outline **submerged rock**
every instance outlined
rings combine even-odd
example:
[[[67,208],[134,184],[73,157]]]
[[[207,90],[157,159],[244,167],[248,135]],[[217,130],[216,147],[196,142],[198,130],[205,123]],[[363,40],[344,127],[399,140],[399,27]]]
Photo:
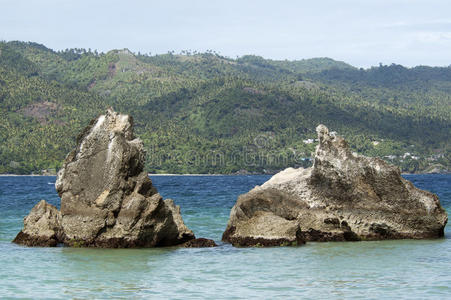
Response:
[[[297,169],[289,168],[275,175],[261,186],[256,187],[246,194],[240,196],[231,211],[229,221],[222,240],[237,246],[298,244],[304,241],[350,241],[412,238],[413,239],[438,238],[444,236],[444,228],[447,222],[447,215],[435,194],[418,189],[410,182],[402,177],[398,168],[387,163],[378,158],[371,158],[353,154],[344,138],[332,136],[324,125],[319,125],[317,129],[319,143],[317,147],[313,167],[306,169],[301,168]]]
[[[24,220],[24,229],[14,241],[20,244],[30,245],[53,246],[59,243],[71,246],[106,247],[143,247],[166,246],[181,244],[194,238],[193,232],[186,227],[182,219],[179,208],[169,199],[163,200],[144,170],[145,152],[141,141],[133,136],[133,122],[131,117],[108,110],[106,114],[94,119],[78,138],[76,148],[68,154],[58,175],[55,185],[61,200],[61,212],[44,202],[40,202]]]
[[[204,238],[197,238],[192,240],[191,240],[183,244],[183,247],[188,248],[197,248],[212,247],[216,247],[217,245],[213,240]]]

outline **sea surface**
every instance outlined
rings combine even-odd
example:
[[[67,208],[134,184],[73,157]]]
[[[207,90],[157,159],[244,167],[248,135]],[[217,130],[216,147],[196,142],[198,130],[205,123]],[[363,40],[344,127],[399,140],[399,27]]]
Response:
[[[451,299],[451,228],[447,225],[445,238],[436,240],[407,240],[393,241],[309,243],[302,247],[260,248],[235,248],[230,245],[220,243],[222,233],[226,226],[230,210],[239,195],[267,180],[269,176],[157,176],[151,178],[161,194],[166,198],[172,198],[182,209],[182,214],[186,224],[199,237],[211,238],[221,244],[216,248],[188,249],[169,248],[139,249],[31,248],[15,245],[10,242],[21,229],[23,218],[39,200],[44,199],[59,207],[59,200],[54,187],[55,177],[0,177],[0,298],[30,298],[109,299],[113,298],[194,299],[229,299],[246,298],[275,299],[336,299],[351,298],[374,299]],[[449,212],[451,208],[451,175],[406,175],[416,186],[436,193],[440,198],[442,204]]]

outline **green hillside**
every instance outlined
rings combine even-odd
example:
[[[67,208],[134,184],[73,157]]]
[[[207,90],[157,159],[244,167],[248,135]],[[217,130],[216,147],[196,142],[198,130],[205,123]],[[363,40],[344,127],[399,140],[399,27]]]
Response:
[[[315,128],[320,122],[347,138],[356,152],[380,157],[398,165],[406,172],[416,172],[435,169],[451,169],[451,68],[423,67],[407,68],[397,65],[375,67],[364,70],[327,58],[319,58],[296,61],[269,60],[251,55],[231,59],[212,52],[156,55],[152,56],[132,53],[126,49],[100,53],[82,49],[73,49],[57,52],[35,43],[13,42],[0,42],[0,173],[38,173],[45,169],[58,169],[66,153],[74,146],[76,134],[94,117],[103,112],[109,106],[113,106],[115,110],[133,115],[137,134],[144,142],[148,155],[147,168],[149,172],[170,173],[234,173],[241,170],[252,172],[273,172],[288,166],[308,166],[315,146]]]

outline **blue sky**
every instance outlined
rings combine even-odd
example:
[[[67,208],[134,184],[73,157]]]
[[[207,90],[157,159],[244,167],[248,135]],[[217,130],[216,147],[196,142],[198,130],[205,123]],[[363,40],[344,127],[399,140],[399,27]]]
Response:
[[[75,1],[51,0],[0,0],[0,39],[31,41],[41,43],[53,49],[62,49],[75,47],[97,49],[101,51],[122,48],[144,53],[165,53],[169,51],[194,50],[203,51],[211,49],[230,57],[252,54],[274,59],[299,59],[317,57],[329,57],[347,62],[360,67],[368,67],[372,65],[398,63],[408,66],[423,65],[447,66],[451,64],[451,0],[371,0],[283,1],[249,0],[205,1],[187,0],[183,1],[79,0]]]

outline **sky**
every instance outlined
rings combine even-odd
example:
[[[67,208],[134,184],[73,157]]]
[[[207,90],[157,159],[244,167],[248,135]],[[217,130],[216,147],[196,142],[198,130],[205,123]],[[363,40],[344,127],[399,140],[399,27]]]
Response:
[[[418,65],[451,66],[451,0],[313,0],[307,1],[277,0],[222,0],[148,1],[120,0],[79,0],[75,1],[61,0],[0,0],[0,40],[16,40],[37,42],[55,50],[70,48],[90,48],[104,52],[114,49],[127,48],[135,52],[158,54],[170,51],[193,50],[199,51],[212,50],[232,58],[248,54],[260,55],[266,58],[296,60],[317,57],[328,57],[346,62],[358,67],[367,67],[395,63],[411,67]]]

